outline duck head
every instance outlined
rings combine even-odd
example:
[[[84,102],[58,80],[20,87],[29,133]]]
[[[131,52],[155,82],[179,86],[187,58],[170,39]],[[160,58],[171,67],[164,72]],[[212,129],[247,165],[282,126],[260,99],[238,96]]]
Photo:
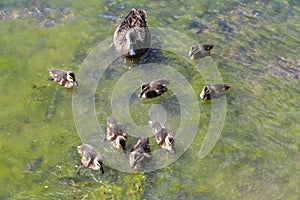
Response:
[[[213,50],[214,45],[210,43],[206,43],[208,44],[203,44],[202,46],[208,53],[208,55],[211,55],[210,51],[211,51],[212,48]]]
[[[67,80],[72,83],[73,83],[74,86],[77,86],[78,84],[78,82],[76,81],[74,72],[70,71],[68,71],[67,74]]]
[[[95,157],[94,162],[95,167],[96,165],[96,169],[99,169],[100,173],[103,174],[104,174],[103,163],[103,161],[101,157],[100,156],[96,156],[98,157]]]
[[[138,97],[141,98],[141,97],[146,98],[146,93],[150,88],[150,83],[146,83],[142,85],[141,88],[141,92]]]
[[[172,153],[176,153],[176,151],[174,147],[175,141],[173,137],[174,136],[170,136],[170,135],[165,138],[166,149]]]
[[[210,94],[210,90],[208,85],[205,85],[203,88],[202,92],[200,94],[200,98],[204,100],[210,100],[211,99]]]
[[[116,141],[119,148],[122,148],[123,151],[126,151],[126,138],[122,136],[117,136]]]

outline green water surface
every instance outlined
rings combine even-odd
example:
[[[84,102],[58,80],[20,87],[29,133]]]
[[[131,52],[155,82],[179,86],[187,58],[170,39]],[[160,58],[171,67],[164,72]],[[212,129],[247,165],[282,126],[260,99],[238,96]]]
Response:
[[[0,0],[0,148],[0,199],[294,199],[299,199],[300,171],[300,90],[299,83],[300,67],[299,50],[300,24],[300,5],[298,0],[226,1],[104,1],[90,0],[86,1]],[[233,85],[227,95],[226,116],[221,135],[211,152],[204,158],[199,158],[199,152],[210,122],[212,103],[200,101],[199,94],[205,82],[205,78],[179,57],[169,52],[162,52],[148,61],[170,64],[188,80],[197,95],[200,111],[199,128],[193,143],[183,155],[172,164],[162,169],[147,173],[127,173],[116,170],[104,165],[105,175],[84,168],[80,176],[75,173],[80,160],[76,147],[81,141],[75,126],[72,110],[72,98],[73,90],[66,89],[48,80],[48,69],[53,67],[71,70],[78,72],[85,58],[93,48],[113,34],[121,19],[129,12],[131,8],[144,8],[148,14],[148,25],[152,27],[160,27],[172,29],[186,35],[199,43],[210,42],[215,45],[211,57],[225,82]],[[111,90],[121,76],[131,69],[122,64],[101,79],[96,91],[96,113],[100,125],[104,130],[106,117],[111,115],[110,102]],[[180,108],[171,90],[164,98],[130,105],[131,118],[138,124],[147,124],[149,109],[153,103],[164,105],[169,113],[167,125],[175,131],[178,127]],[[38,167],[28,170],[27,163],[41,157],[42,161]],[[134,145],[135,140],[129,140],[130,145]],[[158,149],[152,139],[153,149]]]

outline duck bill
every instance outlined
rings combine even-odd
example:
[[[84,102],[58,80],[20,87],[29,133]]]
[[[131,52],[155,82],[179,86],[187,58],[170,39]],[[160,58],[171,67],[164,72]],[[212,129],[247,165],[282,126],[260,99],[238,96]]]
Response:
[[[200,95],[200,97],[202,100],[205,99],[205,92],[203,90]]]
[[[78,86],[79,85],[77,81],[74,81],[73,84],[74,86]]]
[[[142,98],[144,94],[144,92],[141,92],[138,96],[138,98]]]

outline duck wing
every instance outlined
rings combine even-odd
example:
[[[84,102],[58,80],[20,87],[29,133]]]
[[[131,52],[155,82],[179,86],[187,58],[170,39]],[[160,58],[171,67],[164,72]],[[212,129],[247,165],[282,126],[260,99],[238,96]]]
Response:
[[[222,96],[225,95],[225,91],[229,89],[231,87],[227,84],[216,84],[214,85],[210,85],[210,88],[209,89],[211,94],[211,98],[217,98]]]
[[[151,91],[155,91],[159,94],[161,94],[167,91],[167,86],[169,85],[169,81],[171,81],[167,78],[162,79],[156,80],[155,80],[150,83],[150,89]]]
[[[67,79],[67,73],[66,71],[54,68],[50,69],[49,72],[50,76],[56,79],[56,80]]]
[[[146,23],[147,15],[145,11],[140,9],[137,10],[133,8],[128,14],[120,25],[118,31],[120,32],[124,30],[128,30],[132,28],[142,28],[147,26]]]
[[[111,117],[110,117],[108,118],[107,119],[107,126],[106,135],[106,139],[111,142],[115,140],[119,135],[123,136],[126,140],[127,136],[125,129],[122,124],[119,123],[115,118]]]

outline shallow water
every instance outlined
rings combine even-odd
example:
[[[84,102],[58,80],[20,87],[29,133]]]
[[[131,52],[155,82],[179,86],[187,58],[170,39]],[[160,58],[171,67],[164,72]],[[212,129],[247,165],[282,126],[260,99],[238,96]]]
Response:
[[[0,2],[0,92],[1,96],[0,145],[1,152],[0,163],[0,199],[184,199],[299,199],[300,131],[299,123],[300,115],[299,79],[300,67],[299,32],[300,8],[297,1],[232,1],[200,2],[162,1],[158,2],[130,1],[125,2],[103,1],[37,1],[5,1]],[[154,63],[168,66],[181,74],[189,83],[197,98],[198,113],[187,112],[191,127],[198,122],[197,131],[190,145],[184,146],[189,138],[180,137],[185,132],[178,132],[176,143],[178,150],[176,161],[158,170],[145,173],[128,173],[114,169],[108,156],[106,156],[105,175],[84,168],[80,176],[75,173],[80,160],[76,147],[86,139],[78,125],[78,113],[74,113],[74,102],[78,93],[84,85],[81,70],[85,69],[87,56],[92,54],[103,41],[112,36],[120,21],[132,7],[145,9],[148,14],[148,26],[155,28],[164,28],[175,31],[186,36],[181,38],[165,37],[163,50],[151,52],[150,57],[145,63]],[[129,100],[128,108],[132,121],[142,127],[146,127],[150,116],[161,118],[174,133],[180,130],[184,108],[176,84],[171,82],[170,91],[157,99],[149,100],[138,100],[139,85],[150,77],[133,76],[131,81],[134,86]],[[112,98],[127,87],[124,83],[129,73],[148,73],[149,68],[144,69],[145,64],[129,67],[120,60],[116,60],[104,73],[95,89],[95,112],[100,128],[105,131],[105,119],[113,113],[120,115],[112,106]],[[206,81],[214,77],[219,72],[223,81],[232,85],[226,97],[210,103],[201,101],[198,95]],[[69,69],[79,73],[79,87],[74,90],[65,89],[53,82],[47,81],[48,71],[52,67]],[[220,136],[214,135],[216,143],[208,154],[199,154],[215,115],[214,110],[225,102],[226,117],[218,123],[223,124]],[[199,43],[210,42],[215,45],[211,58],[206,58],[200,61],[190,62],[185,59],[189,50],[182,44],[185,37]],[[162,155],[166,161],[174,156],[167,153],[159,154],[157,146],[151,138],[151,146],[156,155]],[[29,171],[27,164],[42,157],[42,162]],[[132,137],[128,142],[129,148],[135,144],[136,139]],[[98,73],[88,75],[98,81]],[[166,115],[155,115],[155,108]],[[182,51],[187,53],[181,56],[173,52]],[[107,155],[115,152],[108,147]],[[218,71],[210,71],[207,66],[211,66]],[[104,137],[96,131],[95,136]],[[202,72],[197,71],[198,63]],[[122,119],[129,129],[126,119]],[[168,42],[172,48],[168,49]],[[160,40],[154,37],[154,41]]]

